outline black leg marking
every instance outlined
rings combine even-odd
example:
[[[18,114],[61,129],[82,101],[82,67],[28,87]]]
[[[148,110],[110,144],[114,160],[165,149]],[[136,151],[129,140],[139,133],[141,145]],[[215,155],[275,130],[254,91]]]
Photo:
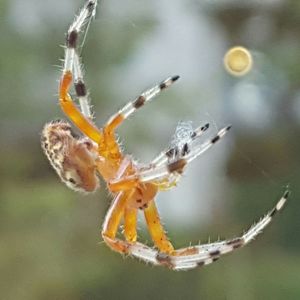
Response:
[[[180,159],[176,161],[167,165],[169,173],[171,173],[176,172],[180,174],[182,173],[184,168],[187,163],[185,159]]]
[[[178,81],[177,80],[181,77],[179,75],[176,75],[172,77],[172,82]]]
[[[78,97],[82,97],[87,95],[86,87],[83,81],[80,80],[74,84],[76,93]]]
[[[201,131],[206,131],[209,127],[209,123],[205,124],[205,125],[201,127]]]
[[[166,81],[162,82],[159,86],[161,90],[163,90],[169,86],[169,85],[173,83],[179,79],[179,76],[177,75],[175,76],[173,76],[168,83],[168,81]]]
[[[208,123],[203,126],[199,128],[201,129],[197,128],[191,135],[191,138],[194,140],[195,139],[199,136],[209,128],[209,123]]]
[[[76,30],[75,30],[71,31],[71,32],[67,34],[67,39],[66,44],[68,48],[76,48],[77,45],[78,33]]]
[[[92,13],[94,9],[95,5],[95,1],[89,1],[87,4],[87,8],[90,14],[91,13]]]
[[[227,245],[233,247],[231,248],[236,249],[241,247],[245,244],[244,243],[243,239],[239,238],[238,238],[231,240],[227,242]]]
[[[216,143],[220,138],[220,136],[218,135],[214,137],[211,141],[212,144]]]
[[[214,250],[216,251],[213,251],[209,253],[212,258],[219,257],[221,253],[219,250]]]
[[[278,211],[276,207],[274,207],[270,213],[270,217],[273,217]]]
[[[287,190],[284,194],[283,197],[285,199],[287,199],[289,196],[290,195],[290,191]]]
[[[137,109],[138,109],[144,105],[146,100],[144,96],[139,96],[133,103],[134,108]]]
[[[175,147],[170,149],[165,153],[168,158],[172,158],[177,156],[178,154],[178,147]]]
[[[205,262],[204,261],[200,261],[198,262],[197,263],[197,267],[201,267],[205,265]]]
[[[165,154],[168,158],[172,158],[174,156],[175,152],[175,148],[172,148],[168,150]]]
[[[220,140],[223,135],[230,130],[231,126],[229,126],[225,128],[222,130],[222,134],[220,131],[211,141],[212,145],[213,144]]]
[[[174,264],[172,263],[171,258],[168,254],[164,253],[158,253],[156,256],[156,260],[162,265],[167,267],[171,269],[174,268]]]
[[[184,156],[190,152],[190,149],[187,143],[185,143],[182,150],[182,156]]]

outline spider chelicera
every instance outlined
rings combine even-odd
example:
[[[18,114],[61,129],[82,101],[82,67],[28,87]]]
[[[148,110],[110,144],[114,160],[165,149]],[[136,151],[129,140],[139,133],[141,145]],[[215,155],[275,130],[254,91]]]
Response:
[[[59,103],[64,113],[83,134],[80,138],[74,134],[69,123],[62,121],[54,121],[45,125],[42,134],[42,147],[50,162],[64,183],[73,190],[85,192],[94,192],[99,186],[98,174],[102,176],[114,198],[106,215],[101,233],[104,241],[112,249],[122,254],[127,254],[154,265],[162,265],[175,270],[185,270],[209,264],[215,261],[222,255],[244,246],[256,237],[270,222],[276,213],[283,208],[289,194],[287,190],[273,209],[241,236],[234,239],[193,246],[175,250],[164,230],[156,206],[154,199],[158,191],[172,188],[180,179],[187,165],[201,154],[210,148],[228,132],[230,126],[223,128],[213,138],[201,143],[198,138],[209,128],[208,124],[193,129],[191,122],[179,122],[173,140],[167,149],[146,165],[142,165],[136,162],[128,155],[123,154],[116,138],[115,131],[126,119],[152,99],[175,82],[180,76],[170,77],[144,92],[133,101],[127,104],[107,121],[102,129],[98,129],[93,122],[89,104],[87,91],[83,78],[80,60],[77,49],[79,34],[95,14],[97,0],[88,0],[68,30],[66,42],[64,66],[59,87]],[[137,211],[142,209],[155,249],[137,241]],[[68,91],[73,82],[80,109],[73,101]],[[123,219],[125,240],[115,237]]]

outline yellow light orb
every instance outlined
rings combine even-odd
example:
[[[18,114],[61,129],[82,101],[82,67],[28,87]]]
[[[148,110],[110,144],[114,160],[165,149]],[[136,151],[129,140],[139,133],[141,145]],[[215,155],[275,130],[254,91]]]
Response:
[[[227,51],[224,57],[224,65],[226,70],[231,74],[237,76],[242,76],[246,74],[251,70],[253,63],[252,56],[250,52],[246,48],[239,46],[237,46],[232,48]]]

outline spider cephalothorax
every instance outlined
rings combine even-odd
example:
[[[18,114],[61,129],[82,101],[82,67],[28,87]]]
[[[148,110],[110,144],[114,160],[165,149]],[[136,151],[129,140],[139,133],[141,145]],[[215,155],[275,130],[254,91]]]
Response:
[[[179,76],[172,76],[144,92],[134,100],[127,104],[109,119],[102,129],[98,129],[93,122],[77,49],[78,37],[84,26],[95,13],[97,0],[89,0],[80,12],[68,30],[65,53],[65,62],[59,88],[59,102],[63,111],[84,136],[78,137],[73,133],[70,125],[64,121],[56,121],[45,125],[42,134],[42,146],[46,155],[63,182],[72,189],[87,192],[95,191],[99,184],[98,175],[102,176],[114,198],[105,218],[101,234],[104,240],[110,248],[120,253],[128,254],[155,265],[163,265],[175,270],[186,270],[214,262],[222,255],[248,244],[255,237],[266,227],[277,212],[283,208],[288,196],[287,190],[270,212],[241,236],[233,239],[183,248],[176,251],[168,238],[161,223],[154,199],[158,191],[170,189],[176,185],[188,164],[219,141],[229,131],[230,126],[224,127],[214,137],[203,142],[198,139],[208,128],[208,124],[193,129],[192,122],[179,122],[170,145],[148,164],[144,165],[135,162],[130,156],[123,154],[115,134],[116,129],[130,116],[161,92],[178,80]],[[150,234],[156,249],[137,242],[137,213],[139,209],[143,211]],[[81,108],[76,106],[69,94],[69,90],[72,82]],[[124,223],[124,232],[125,240],[115,238],[122,219]]]

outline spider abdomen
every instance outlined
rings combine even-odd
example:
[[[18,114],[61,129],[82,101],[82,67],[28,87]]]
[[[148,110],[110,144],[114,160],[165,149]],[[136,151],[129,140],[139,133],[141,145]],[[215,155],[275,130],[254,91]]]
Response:
[[[93,152],[93,146],[85,139],[78,137],[72,132],[71,127],[67,122],[61,121],[57,121],[46,124],[42,132],[42,140],[41,138],[42,147],[51,164],[63,182],[70,188],[76,191],[89,192],[95,191],[99,185],[99,181],[96,172],[95,156]]]

